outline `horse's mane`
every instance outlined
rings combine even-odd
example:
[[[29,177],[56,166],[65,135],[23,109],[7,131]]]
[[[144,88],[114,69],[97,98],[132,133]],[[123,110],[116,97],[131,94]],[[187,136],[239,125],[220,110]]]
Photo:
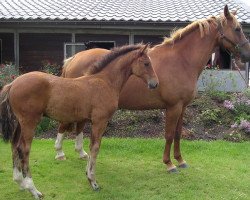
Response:
[[[104,56],[101,60],[96,62],[91,66],[90,66],[88,70],[85,74],[85,75],[89,75],[98,73],[99,72],[107,66],[107,65],[118,57],[135,50],[137,50],[143,47],[143,45],[141,44],[137,44],[135,45],[126,45],[121,47],[117,47],[112,49],[111,52]]]
[[[209,34],[210,30],[210,26],[213,25],[217,27],[219,22],[220,23],[221,23],[222,28],[227,22],[227,20],[224,15],[223,15],[215,17],[215,16],[210,17],[207,19],[203,19],[197,20],[186,26],[186,27],[175,30],[170,34],[170,37],[165,37],[163,42],[159,45],[164,45],[173,44],[177,41],[181,40],[184,37],[198,28],[199,28],[200,32],[201,38],[205,35]],[[231,14],[232,19],[235,26],[240,26],[240,25],[235,16]]]

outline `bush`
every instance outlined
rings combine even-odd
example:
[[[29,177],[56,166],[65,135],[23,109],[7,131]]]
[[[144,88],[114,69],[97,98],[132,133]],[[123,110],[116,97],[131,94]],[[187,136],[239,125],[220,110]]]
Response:
[[[250,132],[250,94],[249,89],[242,93],[236,93],[234,97],[231,101],[228,100],[224,101],[224,107],[225,107],[233,113],[235,117],[234,118],[235,123],[230,127],[235,128],[236,128],[241,130],[249,134]]]
[[[10,64],[1,64],[0,67],[0,88],[1,88],[5,85],[11,82],[17,77],[18,77],[19,73],[19,70],[14,66],[16,65]]]
[[[59,75],[61,74],[61,67],[55,63],[51,63],[50,61],[44,61],[43,64],[42,70],[43,72],[58,76]]]
[[[36,129],[36,133],[39,134],[40,134],[47,131],[51,130],[57,127],[58,126],[58,122],[47,117],[43,117],[43,118],[39,124]]]

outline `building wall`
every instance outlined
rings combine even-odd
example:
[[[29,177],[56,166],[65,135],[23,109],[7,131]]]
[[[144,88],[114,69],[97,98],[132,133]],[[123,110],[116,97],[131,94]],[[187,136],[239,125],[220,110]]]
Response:
[[[43,66],[48,63],[60,65],[61,67],[64,56],[64,42],[71,42],[71,34],[48,33],[20,33],[19,38],[19,64],[21,71],[25,71],[25,72],[29,71],[38,70]]]
[[[14,53],[14,34],[12,33],[0,33],[0,38],[2,41],[2,46],[1,55],[2,53],[1,59],[2,57],[1,63],[8,63],[12,62],[13,63],[15,62]]]

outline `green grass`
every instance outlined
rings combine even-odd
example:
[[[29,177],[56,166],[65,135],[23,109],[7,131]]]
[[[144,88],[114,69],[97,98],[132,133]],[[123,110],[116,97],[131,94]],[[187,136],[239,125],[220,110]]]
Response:
[[[250,146],[250,142],[238,143],[233,143],[222,141],[209,142],[199,141],[183,141],[182,145],[183,155],[190,167],[187,169],[183,169],[177,174],[168,174],[162,160],[162,155],[164,144],[164,140],[158,139],[132,139],[104,138],[97,162],[97,180],[102,188],[99,192],[92,191],[85,176],[86,161],[80,160],[74,150],[73,140],[64,140],[64,149],[67,156],[67,161],[54,161],[55,152],[53,148],[54,144],[54,140],[34,140],[32,148],[30,163],[34,181],[38,189],[45,195],[45,199],[71,200],[126,200],[138,200],[191,199],[250,199],[250,157],[249,159]],[[12,166],[10,145],[0,141],[0,199],[21,200],[26,200],[33,199],[31,195],[25,191],[20,191],[16,183],[12,182]],[[85,141],[85,147],[88,147],[88,141]]]

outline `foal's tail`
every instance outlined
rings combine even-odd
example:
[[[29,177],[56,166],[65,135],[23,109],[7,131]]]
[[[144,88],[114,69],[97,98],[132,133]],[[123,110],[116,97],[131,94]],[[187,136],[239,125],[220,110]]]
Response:
[[[62,75],[60,76],[65,77],[65,73],[67,73],[65,71],[67,67],[68,65],[69,67],[69,65],[75,56],[71,56],[73,57],[69,57],[69,58],[64,60],[64,63],[62,69]]]
[[[12,84],[5,85],[1,92],[0,97],[0,119],[2,119],[2,128],[3,140],[6,142],[11,141],[9,140],[13,141],[13,137],[19,137],[20,131],[20,126],[11,108],[11,106],[9,100],[9,92],[12,86]]]

